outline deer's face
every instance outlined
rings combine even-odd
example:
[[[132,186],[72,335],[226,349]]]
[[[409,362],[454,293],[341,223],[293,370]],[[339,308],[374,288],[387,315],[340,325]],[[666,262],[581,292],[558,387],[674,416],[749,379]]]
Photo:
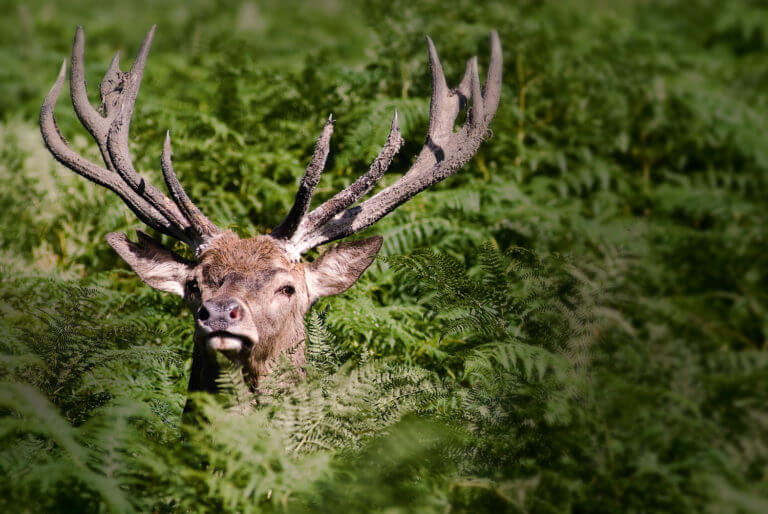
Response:
[[[233,360],[261,362],[272,356],[273,352],[280,350],[281,342],[299,338],[303,317],[313,301],[308,282],[311,267],[304,263],[292,263],[281,248],[270,237],[259,236],[249,239],[221,238],[201,255],[200,261],[187,280],[185,298],[196,317],[195,341],[209,351],[221,351]]]
[[[110,236],[109,242],[145,282],[154,288],[182,295],[195,316],[195,345],[206,353],[222,352],[230,359],[241,363],[254,375],[262,374],[259,366],[303,339],[303,318],[312,303],[321,297],[339,293],[349,288],[372,262],[381,245],[381,238],[376,237],[336,246],[311,263],[293,262],[276,241],[267,235],[241,240],[230,231],[220,236],[203,252],[195,263],[185,261],[146,236],[141,236],[137,245],[121,235]]]

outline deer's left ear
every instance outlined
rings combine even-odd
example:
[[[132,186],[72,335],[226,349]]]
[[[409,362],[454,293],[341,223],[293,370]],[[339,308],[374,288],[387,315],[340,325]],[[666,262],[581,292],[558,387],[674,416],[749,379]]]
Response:
[[[346,290],[354,284],[366,269],[370,266],[381,247],[383,239],[380,235],[361,240],[342,243],[331,248],[309,265],[307,276],[307,281],[311,303],[322,297],[338,294]]]
[[[176,294],[183,297],[186,283],[193,268],[191,264],[165,247],[142,231],[137,231],[139,242],[135,243],[129,240],[125,234],[117,233],[110,233],[105,237],[108,243],[145,283],[156,289]]]

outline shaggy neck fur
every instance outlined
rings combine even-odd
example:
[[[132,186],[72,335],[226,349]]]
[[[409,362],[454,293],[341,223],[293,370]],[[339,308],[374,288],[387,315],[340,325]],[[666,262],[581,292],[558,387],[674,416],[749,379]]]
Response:
[[[305,355],[306,347],[306,337],[303,319],[303,313],[294,311],[281,331],[273,338],[258,342],[243,362],[243,370],[244,376],[249,385],[258,386],[260,380],[270,374],[276,367],[281,356],[286,355],[299,375],[304,377],[306,361]]]

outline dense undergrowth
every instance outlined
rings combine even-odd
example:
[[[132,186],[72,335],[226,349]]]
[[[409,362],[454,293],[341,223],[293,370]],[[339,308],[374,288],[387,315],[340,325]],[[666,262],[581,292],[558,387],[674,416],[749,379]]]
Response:
[[[0,21],[0,321],[0,511],[13,512],[768,512],[768,240],[768,6],[761,1],[529,2],[327,2],[322,5],[228,0],[165,5],[149,0],[111,7],[86,1],[6,3]],[[379,260],[350,292],[319,303],[308,316],[308,379],[285,391],[275,383],[257,405],[231,369],[221,376],[221,397],[199,397],[201,420],[182,424],[193,324],[180,301],[142,286],[104,242],[105,233],[139,226],[118,199],[57,166],[42,147],[36,126],[37,111],[79,24],[87,31],[87,76],[92,95],[114,49],[129,57],[152,22],[159,28],[131,130],[136,166],[158,183],[162,133],[173,129],[176,169],[190,194],[215,222],[247,235],[276,225],[285,213],[323,122],[331,111],[337,122],[328,168],[319,187],[318,202],[353,180],[383,144],[393,109],[398,108],[407,144],[383,181],[391,184],[422,144],[428,115],[429,82],[424,34],[433,36],[452,82],[472,54],[487,62],[487,33],[496,27],[504,48],[504,89],[492,136],[460,174],[420,195],[368,231],[386,237]],[[97,151],[62,98],[57,112],[62,130],[75,148],[97,161]]]

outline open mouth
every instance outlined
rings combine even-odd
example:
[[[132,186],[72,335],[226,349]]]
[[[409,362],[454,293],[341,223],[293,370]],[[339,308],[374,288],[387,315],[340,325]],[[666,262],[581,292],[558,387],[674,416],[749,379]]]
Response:
[[[216,331],[209,334],[206,338],[207,343],[210,349],[225,352],[238,352],[252,348],[253,342],[249,337],[224,331]]]

